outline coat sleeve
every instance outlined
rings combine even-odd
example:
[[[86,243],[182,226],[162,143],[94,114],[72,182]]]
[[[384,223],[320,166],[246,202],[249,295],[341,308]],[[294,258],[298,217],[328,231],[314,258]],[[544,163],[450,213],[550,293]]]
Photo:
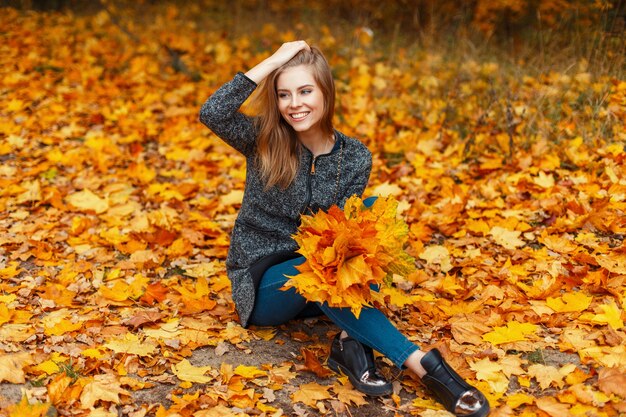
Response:
[[[200,109],[199,120],[213,131],[219,137],[231,146],[246,156],[252,155],[256,136],[252,118],[240,112],[240,107],[256,88],[257,84],[241,73],[237,73],[233,79],[222,86],[209,97]]]

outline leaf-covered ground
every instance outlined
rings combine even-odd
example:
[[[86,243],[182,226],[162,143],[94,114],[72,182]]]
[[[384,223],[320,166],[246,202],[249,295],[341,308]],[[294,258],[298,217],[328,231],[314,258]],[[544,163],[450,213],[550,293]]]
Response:
[[[115,10],[82,16],[0,10],[0,387],[22,387],[21,403],[0,393],[1,414],[11,416],[71,415],[76,416],[190,416],[358,413],[364,398],[321,365],[328,351],[328,340],[286,327],[277,339],[275,329],[244,329],[237,325],[224,266],[230,231],[241,199],[245,169],[243,160],[196,120],[199,107],[217,86],[268,55],[280,42],[297,36],[268,24],[257,33],[230,38],[208,26],[196,25],[171,6],[153,10],[149,25],[134,22]],[[409,251],[417,260],[418,272],[401,285],[411,302],[402,308],[389,307],[389,315],[416,344],[438,346],[461,374],[484,391],[493,405],[493,415],[615,416],[626,412],[626,215],[626,80],[590,72],[584,60],[564,72],[533,72],[471,57],[456,61],[436,52],[398,48],[392,59],[384,58],[362,29],[354,36],[323,27],[314,42],[326,52],[338,80],[338,129],[363,140],[374,154],[374,169],[366,195],[394,195],[410,228]],[[407,372],[399,377],[394,396],[379,404],[402,415],[445,415]],[[217,357],[236,350],[254,356],[249,347],[263,342],[277,353],[257,365],[189,360],[193,353],[209,350]],[[282,357],[284,338],[306,342],[307,349]],[[294,378],[303,372],[321,377],[294,387]],[[161,398],[140,395],[160,386]],[[294,407],[282,410],[278,398],[288,398]],[[324,336],[337,330],[323,321]]]

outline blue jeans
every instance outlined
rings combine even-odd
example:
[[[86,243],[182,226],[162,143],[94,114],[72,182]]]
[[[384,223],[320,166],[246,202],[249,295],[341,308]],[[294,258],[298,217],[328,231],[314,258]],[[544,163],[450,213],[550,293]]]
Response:
[[[358,319],[354,315],[349,308],[330,307],[325,303],[309,302],[293,288],[286,291],[279,290],[288,280],[287,276],[298,275],[298,270],[294,267],[304,262],[304,257],[299,257],[270,267],[263,276],[258,290],[254,309],[249,321],[252,325],[263,326],[277,326],[295,318],[302,318],[318,316],[324,314],[349,335],[388,357],[398,368],[403,368],[403,364],[411,353],[419,349],[416,345],[409,341],[389,320],[382,312],[374,308],[363,308]]]
[[[249,321],[252,325],[263,326],[277,326],[295,318],[302,318],[318,316],[324,314],[329,318],[339,327],[355,339],[381,353],[391,360],[397,367],[404,368],[403,364],[411,353],[420,348],[407,339],[389,320],[382,312],[375,308],[363,308],[358,319],[354,315],[349,308],[330,307],[325,303],[309,302],[293,288],[286,291],[279,290],[288,280],[287,276],[297,275],[299,271],[294,267],[306,261],[304,257],[298,257],[270,267],[263,275],[257,293],[255,306]]]

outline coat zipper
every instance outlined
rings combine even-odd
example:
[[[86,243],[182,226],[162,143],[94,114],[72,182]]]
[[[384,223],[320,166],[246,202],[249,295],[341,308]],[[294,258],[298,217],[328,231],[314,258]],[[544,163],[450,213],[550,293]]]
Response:
[[[323,157],[331,156],[333,153],[331,149],[331,153],[323,154],[316,156],[312,156],[311,165],[309,170],[309,174],[307,180],[307,194],[306,198],[305,203],[302,210],[301,209],[301,214],[305,214],[308,207],[310,203],[312,196],[312,176],[316,175],[315,168],[315,164],[318,158]]]
[[[304,205],[302,211],[301,209],[301,214],[305,214],[308,207],[310,203],[312,196],[312,178],[314,174],[315,176],[315,164],[316,158],[317,157],[313,156],[311,162],[311,166],[309,170],[309,175],[307,176],[306,197]]]

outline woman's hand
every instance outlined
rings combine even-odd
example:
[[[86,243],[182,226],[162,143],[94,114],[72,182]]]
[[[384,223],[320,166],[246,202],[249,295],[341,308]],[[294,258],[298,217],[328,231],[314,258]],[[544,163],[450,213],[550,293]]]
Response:
[[[248,71],[245,75],[253,81],[258,84],[268,75],[273,71],[292,59],[296,54],[302,50],[309,50],[310,46],[303,39],[298,41],[288,42],[285,43],[269,57]]]
[[[272,61],[276,66],[276,68],[280,67],[291,59],[299,52],[302,50],[309,50],[310,48],[308,44],[303,39],[298,41],[288,42],[282,44],[280,48],[270,57],[267,59]]]

